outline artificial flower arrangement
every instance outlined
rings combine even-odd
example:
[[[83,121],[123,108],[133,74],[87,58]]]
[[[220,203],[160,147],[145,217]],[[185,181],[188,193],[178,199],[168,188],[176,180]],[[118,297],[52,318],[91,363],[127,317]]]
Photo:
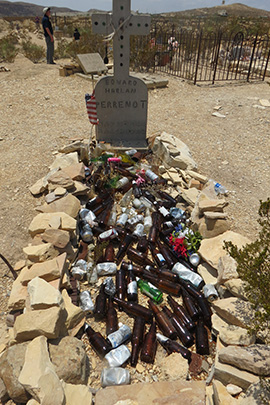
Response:
[[[186,259],[192,254],[197,252],[200,246],[202,238],[201,234],[197,231],[193,231],[184,224],[180,223],[170,235],[170,244],[172,245],[173,249],[177,256]]]

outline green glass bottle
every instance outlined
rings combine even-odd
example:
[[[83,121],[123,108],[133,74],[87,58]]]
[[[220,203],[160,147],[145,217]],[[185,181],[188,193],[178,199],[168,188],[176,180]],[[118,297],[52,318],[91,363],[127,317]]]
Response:
[[[142,279],[137,279],[137,284],[140,289],[141,292],[152,299],[155,303],[160,304],[163,300],[163,293],[159,290],[153,286],[151,285],[146,281],[140,280]]]

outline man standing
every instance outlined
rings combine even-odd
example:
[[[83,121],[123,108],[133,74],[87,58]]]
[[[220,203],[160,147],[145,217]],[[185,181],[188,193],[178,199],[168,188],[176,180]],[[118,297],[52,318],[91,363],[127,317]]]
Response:
[[[42,24],[44,32],[45,39],[47,47],[47,64],[56,64],[53,60],[54,52],[54,43],[53,30],[52,25],[50,19],[51,12],[49,7],[45,7],[43,10],[44,15],[42,20]]]

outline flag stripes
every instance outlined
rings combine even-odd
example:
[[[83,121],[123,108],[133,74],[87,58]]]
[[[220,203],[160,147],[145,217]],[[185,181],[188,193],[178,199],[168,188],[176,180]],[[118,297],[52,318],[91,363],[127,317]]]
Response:
[[[86,106],[87,110],[88,117],[90,121],[90,123],[94,125],[98,125],[99,123],[99,121],[97,117],[96,105],[95,92],[93,91],[92,95],[88,94],[85,95]]]

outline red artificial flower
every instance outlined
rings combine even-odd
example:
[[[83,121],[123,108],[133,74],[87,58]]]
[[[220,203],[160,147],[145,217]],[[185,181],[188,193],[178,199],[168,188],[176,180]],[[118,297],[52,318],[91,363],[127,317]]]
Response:
[[[174,251],[178,254],[177,255],[184,257],[187,257],[187,249],[184,237],[180,238],[175,238],[175,240],[171,234],[170,241],[170,242],[173,246]]]

